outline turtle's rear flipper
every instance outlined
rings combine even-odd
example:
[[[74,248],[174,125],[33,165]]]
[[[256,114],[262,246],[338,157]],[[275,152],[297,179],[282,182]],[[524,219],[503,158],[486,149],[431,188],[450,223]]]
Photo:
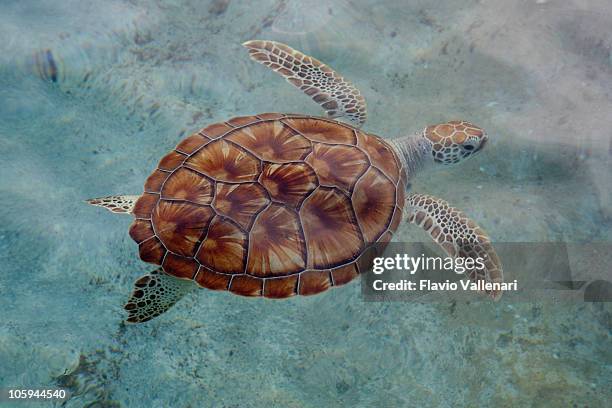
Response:
[[[91,199],[85,201],[91,205],[103,207],[110,211],[114,213],[131,214],[136,202],[140,196],[136,195],[118,195],[114,196],[109,196]]]
[[[421,226],[446,253],[453,258],[482,258],[484,267],[480,269],[476,268],[465,272],[471,281],[482,281],[496,283],[503,283],[503,272],[501,263],[493,247],[487,234],[472,220],[460,211],[450,206],[446,201],[432,196],[417,194],[410,194],[406,200],[406,214],[409,222]],[[494,300],[498,300],[503,295],[501,291],[492,290],[486,293]]]
[[[193,281],[180,279],[171,276],[163,272],[160,268],[142,276],[135,282],[133,291],[129,299],[124,308],[128,313],[128,318],[125,320],[130,323],[140,323],[145,322],[165,312],[187,293],[196,287]]]
[[[358,89],[331,68],[316,59],[306,55],[284,44],[272,41],[252,40],[242,44],[249,49],[250,58],[268,67],[283,76],[289,82],[300,89],[325,109],[328,116],[332,118],[344,117],[359,127],[365,122],[367,116],[365,100]]]

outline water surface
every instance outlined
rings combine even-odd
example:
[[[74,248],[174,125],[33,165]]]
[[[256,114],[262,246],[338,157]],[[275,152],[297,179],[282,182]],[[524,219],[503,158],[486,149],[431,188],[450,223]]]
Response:
[[[2,2],[0,15],[0,152],[3,163],[0,184],[0,386],[64,386],[74,393],[64,406],[181,407],[308,407],[605,406],[612,396],[611,304],[489,301],[481,298],[469,303],[367,303],[362,300],[359,283],[313,297],[271,301],[200,290],[167,313],[145,325],[124,326],[122,306],[136,278],[152,268],[138,259],[136,246],[126,233],[131,218],[112,215],[84,204],[83,199],[111,194],[137,194],[160,157],[192,130],[235,116],[275,110],[320,115],[319,107],[273,74],[249,60],[240,43],[255,38],[283,41],[330,64],[359,87],[367,99],[370,115],[364,129],[388,139],[412,133],[429,124],[461,117],[486,128],[492,140],[480,156],[459,166],[424,174],[412,181],[412,189],[440,196],[478,220],[496,242],[611,242],[611,236],[612,8],[607,1],[568,1],[542,0],[483,2],[474,0],[414,1],[239,1],[69,1],[49,3],[28,0]],[[402,224],[396,241],[418,241],[418,231]]]

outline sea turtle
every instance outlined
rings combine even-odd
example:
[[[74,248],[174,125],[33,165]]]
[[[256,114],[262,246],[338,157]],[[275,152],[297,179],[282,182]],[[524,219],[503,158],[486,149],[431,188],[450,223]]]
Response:
[[[229,291],[239,295],[278,298],[319,293],[333,286],[344,285],[372,266],[372,249],[380,250],[390,240],[403,218],[427,231],[449,256],[480,256],[487,260],[484,271],[469,271],[471,280],[502,282],[502,267],[486,233],[466,216],[439,198],[406,192],[408,179],[431,164],[450,165],[472,156],[485,146],[488,137],[481,128],[465,121],[454,121],[426,127],[421,133],[389,141],[359,130],[366,118],[366,103],[359,90],[328,66],[286,45],[271,41],[250,41],[243,44],[249,51],[250,57],[280,74],[326,109],[327,118],[297,114],[267,113],[235,118],[210,125],[187,137],[165,156],[145,182],[143,194],[112,196],[88,200],[90,204],[104,207],[115,213],[133,214],[134,218],[128,233],[138,243],[141,260],[162,266],[139,278],[125,307],[130,323],[144,322],[166,311],[191,289],[199,287]],[[332,119],[340,117],[350,121],[352,125]],[[489,292],[490,297],[499,298],[500,292]]]

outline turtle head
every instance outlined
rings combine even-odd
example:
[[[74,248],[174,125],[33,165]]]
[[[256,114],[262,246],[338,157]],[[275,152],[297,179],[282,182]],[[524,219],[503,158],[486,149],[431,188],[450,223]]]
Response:
[[[426,127],[423,131],[422,136],[430,141],[432,148],[431,152],[434,162],[446,165],[457,163],[479,152],[486,144],[488,137],[486,133],[482,128],[465,121],[452,121]]]

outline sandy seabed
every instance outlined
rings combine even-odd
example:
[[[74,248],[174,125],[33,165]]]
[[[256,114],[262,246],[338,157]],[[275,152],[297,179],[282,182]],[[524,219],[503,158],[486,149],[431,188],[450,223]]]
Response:
[[[42,2],[2,1],[0,13],[0,151],[3,163],[0,184],[0,387],[66,387],[73,393],[65,407],[333,407],[606,406],[612,397],[611,303],[492,302],[480,297],[469,303],[364,302],[357,283],[313,297],[274,301],[204,291],[191,295],[166,314],[142,326],[125,326],[122,307],[136,278],[152,268],[138,260],[136,246],[127,235],[130,217],[113,216],[82,203],[87,198],[110,194],[137,194],[159,158],[191,131],[229,117],[263,112],[290,111],[321,115],[318,106],[270,72],[250,61],[240,43],[255,38],[283,41],[330,64],[359,87],[367,99],[370,115],[364,129],[388,139],[418,131],[426,125],[460,117],[486,128],[491,140],[482,155],[459,166],[427,173],[410,182],[413,190],[440,196],[478,220],[496,242],[544,242],[611,243],[612,219],[612,7],[608,1],[553,0],[335,1],[84,1]],[[394,240],[410,242],[423,239],[415,229],[403,224]]]

